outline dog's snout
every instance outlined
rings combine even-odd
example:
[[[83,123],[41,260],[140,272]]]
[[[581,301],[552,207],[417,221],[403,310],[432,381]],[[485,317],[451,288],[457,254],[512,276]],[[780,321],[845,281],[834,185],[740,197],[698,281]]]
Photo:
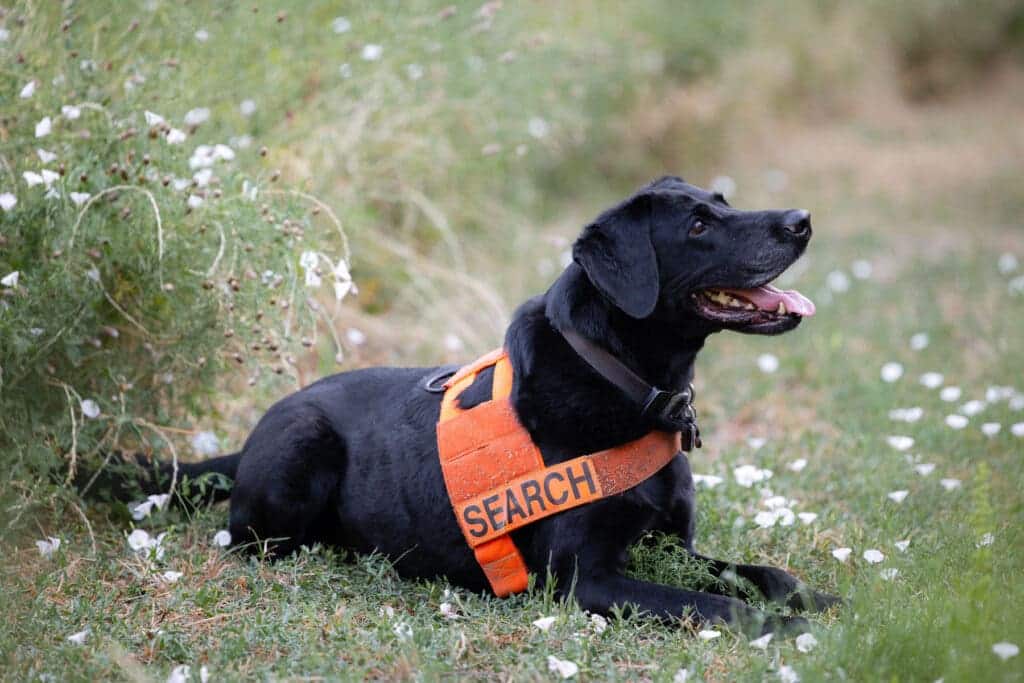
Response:
[[[810,212],[803,209],[794,209],[786,212],[783,218],[783,227],[789,233],[797,237],[804,238],[809,238],[811,233],[811,227]]]

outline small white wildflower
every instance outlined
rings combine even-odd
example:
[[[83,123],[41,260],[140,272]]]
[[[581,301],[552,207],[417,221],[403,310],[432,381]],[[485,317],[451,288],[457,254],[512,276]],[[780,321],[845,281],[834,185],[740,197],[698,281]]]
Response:
[[[202,665],[200,668],[200,683],[207,683],[210,679],[210,673],[207,665]]]
[[[689,677],[691,672],[685,668],[679,668],[675,673],[673,677],[673,683],[688,683]]]
[[[947,402],[955,402],[961,397],[962,393],[961,387],[956,386],[945,386],[940,392],[940,399]]]
[[[172,186],[174,190],[179,192],[183,191],[189,187],[191,183],[190,179],[186,178],[174,178],[172,181]]]
[[[722,194],[727,199],[732,198],[737,193],[737,183],[732,177],[725,175],[720,175],[712,178],[709,185],[709,189],[713,192]]]
[[[92,419],[99,417],[101,411],[99,405],[93,399],[86,399],[81,401],[80,406],[82,412],[85,417]]]
[[[553,616],[546,616],[533,621],[532,625],[544,632],[548,631],[555,622],[557,618]]]
[[[579,668],[577,664],[569,660],[563,660],[549,654],[547,661],[549,671],[558,674],[563,679],[567,679],[575,676],[578,672]]]
[[[759,511],[755,516],[753,521],[758,526],[765,529],[772,528],[778,520],[778,515],[772,511]]]
[[[56,154],[41,148],[37,148],[37,155],[42,163],[46,164],[50,163],[55,160],[56,160],[57,156]]]
[[[1016,270],[1019,264],[1016,256],[1012,253],[1007,252],[1000,255],[997,264],[999,272],[1003,274],[1007,274]]]
[[[802,512],[797,514],[802,523],[806,525],[813,523],[818,517],[818,513],[808,512]]]
[[[18,286],[20,275],[20,271],[12,271],[0,279],[0,285],[10,288],[14,288]]]
[[[413,635],[413,630],[411,626],[403,621],[398,623],[393,626],[393,632],[400,641],[408,641],[412,639]]]
[[[362,346],[366,341],[366,335],[360,330],[356,328],[349,328],[346,333],[346,337],[350,344],[354,346]]]
[[[352,66],[348,63],[344,63],[339,66],[339,74],[344,78],[350,78],[352,75]]]
[[[69,196],[73,203],[77,206],[81,206],[90,199],[91,195],[90,193],[80,192],[71,192]]]
[[[74,105],[63,105],[61,108],[61,115],[67,120],[77,120],[81,115],[81,108]]]
[[[185,142],[187,138],[187,134],[184,132],[176,128],[171,128],[167,133],[165,139],[168,144],[173,145],[181,144]]]
[[[212,155],[215,160],[232,161],[235,157],[235,153],[233,149],[227,145],[218,143],[214,145]]]
[[[799,683],[800,678],[797,672],[789,665],[783,665],[779,667],[778,672],[781,683]]]
[[[317,288],[321,286],[322,280],[319,274],[313,269],[305,271],[305,286],[312,288]]]
[[[773,638],[774,634],[770,632],[749,642],[748,645],[756,649],[765,650]]]
[[[992,645],[992,650],[1001,660],[1005,661],[1018,655],[1020,650],[1018,646],[1012,643],[1006,642],[1000,642]]]
[[[921,463],[916,465],[915,465],[914,469],[919,475],[924,476],[929,476],[935,469],[936,465],[933,463]]]
[[[68,641],[76,645],[82,645],[85,643],[90,632],[89,627],[83,630],[73,634],[67,637]]]
[[[41,138],[50,134],[52,130],[52,122],[50,117],[46,116],[37,123],[35,127],[35,138]]]
[[[43,182],[48,188],[55,182],[60,179],[60,174],[56,172],[49,169],[41,169],[41,177]]]
[[[854,261],[851,265],[851,271],[855,278],[863,280],[867,280],[871,277],[873,270],[872,263],[862,259]]]
[[[881,379],[889,384],[897,381],[902,377],[904,370],[902,364],[895,362],[888,362],[883,365],[880,372]]]
[[[763,447],[766,443],[767,439],[760,437],[749,437],[747,440],[747,444],[752,450],[756,451]]]
[[[383,47],[378,44],[367,44],[362,49],[361,54],[361,58],[366,61],[376,61],[380,59],[383,53]]]
[[[422,66],[415,63],[411,63],[406,66],[406,72],[409,79],[414,81],[419,80],[422,78],[425,72]]]
[[[442,602],[439,607],[439,611],[442,616],[448,619],[458,619],[460,616],[454,606],[448,602]]]
[[[194,452],[205,457],[211,457],[217,455],[221,449],[216,435],[211,431],[200,431],[193,435],[191,439],[191,444]]]
[[[100,280],[100,274],[98,270],[94,267],[86,271],[86,275],[88,279],[99,284]]]
[[[962,483],[959,479],[953,478],[944,478],[940,480],[940,485],[947,491],[952,491],[957,489],[961,487]]]
[[[993,533],[989,532],[984,534],[981,538],[976,544],[976,547],[979,548],[992,545],[995,541],[995,537]]]
[[[35,543],[41,556],[45,558],[49,558],[60,548],[61,542],[59,538],[50,536],[42,540],[37,540]]]
[[[184,123],[189,126],[197,126],[207,121],[210,117],[210,109],[205,107],[190,109],[185,115],[183,119]]]
[[[899,408],[893,409],[889,411],[888,415],[891,420],[910,423],[914,423],[920,420],[924,413],[923,409],[917,406],[903,409]]]
[[[887,443],[893,448],[899,451],[905,451],[914,446],[914,439],[911,437],[903,435],[893,435],[887,437]]]
[[[316,268],[319,262],[319,257],[316,251],[307,250],[302,252],[300,256],[299,265],[306,270]]]
[[[803,653],[807,653],[814,649],[818,644],[818,642],[814,635],[810,633],[803,633],[796,638],[795,643],[798,650]]]
[[[720,631],[714,630],[702,630],[697,633],[699,638],[706,641],[713,640],[718,638],[722,635]]]
[[[165,123],[165,119],[160,115],[153,112],[146,110],[148,111],[144,111],[144,118],[147,125],[151,127],[160,125]]]
[[[754,484],[771,478],[772,474],[771,470],[763,469],[750,465],[742,465],[733,469],[733,474],[735,479],[738,484],[746,488],[750,488]]]
[[[208,41],[210,36],[209,32],[205,29],[201,28],[196,31],[194,35],[195,39],[199,42],[204,43]]]
[[[779,360],[774,354],[768,353],[758,355],[757,362],[758,368],[765,373],[773,373],[777,371],[780,365]]]
[[[880,576],[883,580],[890,581],[894,580],[899,574],[899,569],[894,567],[885,568],[880,571]]]
[[[10,36],[10,32],[6,28],[0,27],[0,42],[7,42]]]
[[[808,461],[806,458],[800,458],[792,462],[787,465],[787,469],[794,472],[800,472],[806,468]]]
[[[960,430],[966,427],[968,423],[968,418],[958,414],[951,414],[946,416],[945,421],[946,425],[953,429]]]
[[[850,287],[850,281],[847,275],[842,270],[835,270],[826,275],[826,283],[830,290],[837,293],[843,293],[848,291]]]
[[[32,171],[24,171],[23,174],[23,178],[28,186],[31,187],[44,183],[43,177],[39,174]]]
[[[929,335],[924,332],[920,332],[911,336],[909,344],[911,349],[915,351],[919,351],[924,349],[929,345],[930,341]]]
[[[841,547],[843,548],[838,548],[831,551],[832,556],[836,559],[841,562],[846,562],[852,552],[852,549],[848,547]]]
[[[537,139],[542,139],[547,136],[550,130],[550,126],[546,120],[540,117],[534,116],[529,119],[527,126],[528,133],[533,137]]]
[[[723,478],[715,475],[711,475],[693,474],[692,477],[695,485],[703,485],[709,488],[713,488],[723,482]]]
[[[602,615],[596,614],[590,614],[590,622],[595,633],[599,635],[603,633],[608,627],[608,622]]]
[[[160,575],[161,580],[166,583],[172,584],[177,582],[183,575],[183,573],[179,571],[173,571],[169,570],[164,572]]]
[[[186,202],[188,207],[192,209],[196,209],[202,206],[204,202],[203,198],[197,195],[190,194]]]
[[[166,683],[187,683],[190,677],[191,673],[190,667],[187,665],[177,665],[172,671],[166,680]]]
[[[863,556],[864,560],[871,564],[876,564],[882,562],[884,559],[884,554],[876,549],[869,549],[863,552]]]
[[[935,389],[941,386],[944,381],[944,377],[941,373],[935,372],[926,372],[920,376],[919,381],[922,386],[931,389]]]
[[[894,502],[898,503],[902,503],[907,496],[909,492],[908,490],[895,490],[887,494],[887,497]]]
[[[993,422],[982,423],[981,430],[984,435],[990,438],[996,436],[1000,432],[1001,428],[1001,424]]]
[[[894,542],[894,546],[901,552],[905,552],[908,548],[910,544],[910,540],[904,540],[900,541]]]
[[[455,353],[461,351],[464,347],[463,341],[456,335],[452,333],[445,334],[443,341],[443,345],[448,352]]]
[[[22,99],[27,99],[31,98],[34,94],[36,90],[37,83],[34,79],[25,85],[20,91],[19,96]]]
[[[351,30],[352,26],[351,21],[345,17],[338,16],[331,23],[332,30],[337,34],[342,34]]]
[[[251,99],[244,99],[239,105],[239,110],[242,115],[246,117],[252,116],[257,111],[257,105],[255,101]]]
[[[193,176],[193,180],[199,188],[208,186],[213,176],[213,171],[209,168],[203,168],[195,173]]]
[[[1019,438],[1024,436],[1024,422],[1019,422],[1013,424],[1010,429],[1011,433],[1015,436]]]
[[[232,538],[230,532],[224,529],[217,531],[212,540],[214,546],[221,547],[226,547],[230,545],[232,541]]]

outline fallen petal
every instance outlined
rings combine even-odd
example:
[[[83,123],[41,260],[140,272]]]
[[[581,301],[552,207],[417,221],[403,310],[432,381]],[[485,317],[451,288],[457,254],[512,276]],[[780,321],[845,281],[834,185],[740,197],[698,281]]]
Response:
[[[774,634],[770,632],[754,640],[749,641],[749,645],[754,648],[762,650],[765,650],[773,638]]]
[[[549,630],[556,620],[556,617],[552,616],[548,616],[537,619],[531,623],[540,630],[545,632]]]
[[[230,545],[232,541],[231,533],[227,530],[220,530],[213,536],[213,545],[220,547],[226,547]]]
[[[843,547],[832,550],[831,555],[836,559],[841,562],[846,562],[852,552],[852,549],[848,547]]]
[[[902,377],[904,370],[902,364],[895,362],[888,362],[881,367],[880,375],[882,380],[888,383],[894,383]]]
[[[810,633],[804,633],[795,638],[795,644],[798,651],[805,653],[809,652],[815,648],[818,644],[818,642],[814,635]]]
[[[579,669],[578,665],[572,661],[560,659],[550,654],[547,658],[548,667],[549,671],[556,673],[564,679],[570,678],[576,675]]]
[[[879,551],[875,549],[869,549],[863,552],[863,557],[868,563],[873,564],[881,563],[884,559],[884,554]]]
[[[966,427],[968,423],[968,418],[958,414],[951,414],[946,416],[945,421],[946,425],[953,429],[960,430]]]
[[[992,645],[992,650],[1001,660],[1005,661],[1019,654],[1019,647],[1015,644],[1007,642],[1000,642]]]
[[[723,634],[716,630],[701,630],[697,634],[700,639],[707,641],[719,638]]]
[[[886,495],[891,500],[897,503],[902,503],[907,496],[909,492],[908,490],[898,490],[890,492]]]

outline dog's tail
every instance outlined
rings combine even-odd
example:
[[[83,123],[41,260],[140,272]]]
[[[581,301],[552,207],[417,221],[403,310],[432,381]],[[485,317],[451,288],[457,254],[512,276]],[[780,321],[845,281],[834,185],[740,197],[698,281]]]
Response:
[[[80,471],[75,478],[75,484],[82,495],[114,501],[128,502],[142,497],[174,491],[173,502],[199,505],[215,503],[229,498],[242,453],[234,453],[194,463],[175,463],[151,459],[141,454],[126,455],[118,452],[110,454],[103,466],[93,471]]]

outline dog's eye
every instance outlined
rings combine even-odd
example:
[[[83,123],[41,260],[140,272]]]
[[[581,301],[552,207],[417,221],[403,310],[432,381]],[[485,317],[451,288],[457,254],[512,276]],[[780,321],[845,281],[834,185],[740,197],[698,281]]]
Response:
[[[691,227],[689,231],[689,235],[693,237],[699,236],[704,233],[708,229],[704,222],[700,220],[696,220]]]

